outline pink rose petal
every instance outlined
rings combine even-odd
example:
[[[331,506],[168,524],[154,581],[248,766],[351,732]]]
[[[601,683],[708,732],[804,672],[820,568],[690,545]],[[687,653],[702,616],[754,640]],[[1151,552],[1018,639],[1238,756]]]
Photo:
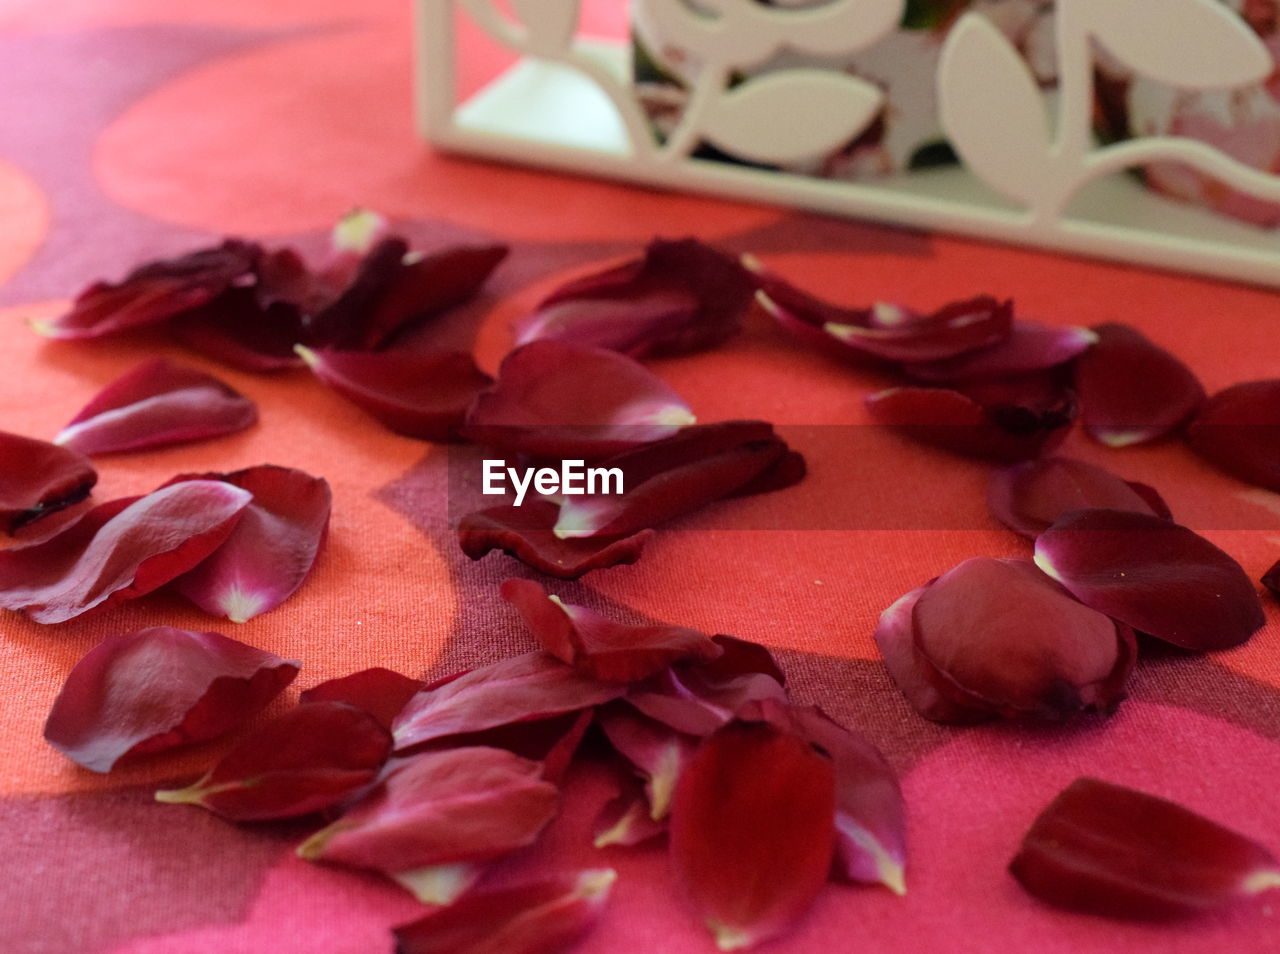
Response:
[[[1218,468],[1240,479],[1275,492],[1280,492],[1280,378],[1236,384],[1212,396],[1188,429],[1188,440],[1192,449]]]
[[[227,539],[252,499],[252,493],[222,481],[194,480],[162,488],[148,495],[100,505],[56,536],[39,543],[16,547],[0,552],[0,607],[23,611],[36,622],[51,623],[66,621],[107,602],[139,597],[178,577],[205,559]]]
[[[327,534],[332,498],[328,482],[292,468],[261,465],[229,474],[193,475],[196,480],[218,479],[252,494],[252,499],[233,530],[216,551],[176,581],[176,589],[207,613],[241,623],[277,607],[298,589],[313,569]],[[171,484],[194,479],[180,476]]]
[[[501,596],[516,607],[542,648],[564,662],[597,679],[615,682],[633,682],[650,676],[676,661],[692,658],[713,659],[722,651],[708,636],[695,630],[666,624],[633,626],[612,621],[584,607],[564,603],[531,580],[508,579],[501,587]]]
[[[1035,560],[1039,566],[1085,604],[1147,634],[1188,649],[1206,651],[1229,648],[1243,642],[1266,621],[1254,585],[1237,562],[1213,544],[1184,527],[1155,516],[1110,510],[1085,510],[1068,513],[1037,538]]]
[[[629,847],[643,843],[666,833],[667,825],[665,819],[655,820],[651,814],[649,799],[636,781],[630,781],[618,795],[603,806],[593,825],[593,846],[598,849],[613,846]]]
[[[906,365],[905,371],[914,378],[924,381],[949,383],[1022,374],[1051,369],[1074,359],[1093,345],[1098,339],[1097,333],[1081,327],[1053,327],[1030,321],[1020,320],[1014,322],[1009,336],[995,344],[967,352],[957,357],[927,362],[913,362]]]
[[[1153,489],[1144,487],[1142,491],[1098,466],[1065,457],[1054,457],[1020,463],[997,471],[992,477],[988,490],[988,506],[993,515],[1009,528],[1032,540],[1068,511],[1082,509],[1103,509],[1128,510],[1167,517],[1170,513],[1161,499],[1158,510],[1148,495],[1159,497]]]
[[[687,404],[663,381],[639,363],[616,352],[548,340],[535,342],[512,351],[502,362],[495,386],[479,396],[468,413],[463,433],[468,439],[509,452],[549,458],[599,458],[668,437],[695,420]]]
[[[45,738],[67,757],[93,771],[108,772],[122,758],[158,752],[223,735],[259,711],[292,681],[301,665],[212,632],[195,632],[161,626],[107,638],[87,653],[72,670],[55,701],[44,730]]]
[[[369,713],[389,729],[395,718],[413,696],[425,687],[422,682],[381,667],[374,667],[334,679],[328,680],[302,692],[299,697],[300,702],[336,701],[352,705]]]
[[[725,657],[707,662],[679,664],[630,688],[626,696],[627,701],[643,714],[679,732],[696,736],[707,735],[724,725],[746,708],[764,701],[787,702],[786,689],[769,673],[753,671],[728,672],[721,664]]]
[[[697,749],[697,737],[677,731],[662,723],[642,715],[626,704],[614,704],[602,708],[598,716],[599,724],[613,748],[631,764],[644,779],[649,815],[656,820],[664,818],[669,814],[672,797],[681,774]]]
[[[1204,402],[1204,391],[1196,377],[1179,359],[1154,344],[1138,331],[1126,325],[1112,323],[1096,326],[1098,341],[1075,365],[1075,382],[1082,404],[1082,421],[1088,433],[1103,444],[1116,447],[1151,441],[1174,431],[1189,419]]]
[[[91,462],[78,452],[36,439],[0,431],[0,524],[6,532],[12,533],[24,526],[85,499],[96,482],[98,476]]]
[[[107,386],[69,422],[54,440],[59,444],[88,455],[135,451],[160,446],[204,440],[243,430],[257,422],[257,405],[216,378],[196,369],[180,366],[161,358],[142,363]]]

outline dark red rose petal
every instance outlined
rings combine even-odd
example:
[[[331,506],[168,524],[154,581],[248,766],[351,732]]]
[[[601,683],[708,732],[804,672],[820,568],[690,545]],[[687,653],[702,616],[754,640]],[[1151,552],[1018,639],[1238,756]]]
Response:
[[[232,821],[252,821],[301,817],[346,800],[374,781],[391,751],[391,735],[371,714],[340,702],[314,702],[298,706],[258,728],[218,762],[203,778],[185,789],[157,791],[156,800],[167,803],[197,804]]]
[[[906,365],[905,370],[912,377],[925,381],[949,383],[1022,374],[1050,369],[1066,363],[1079,356],[1098,340],[1097,334],[1089,329],[1078,327],[1052,327],[1029,321],[1015,321],[1008,337],[997,343],[941,361],[915,362]]]
[[[235,368],[252,372],[275,372],[299,367],[303,362],[294,352],[295,345],[304,338],[304,315],[297,305],[279,300],[263,302],[262,274],[256,287],[231,287],[214,299],[173,319],[170,323],[170,330],[176,338],[191,350]],[[268,253],[279,258],[281,253]]]
[[[349,285],[337,299],[314,315],[308,325],[308,343],[343,350],[371,350],[390,345],[401,333],[431,317],[467,301],[475,295],[509,250],[503,245],[454,247],[424,255],[409,252],[407,244],[398,237],[386,237],[377,242],[369,251]]]
[[[162,321],[205,304],[250,273],[261,250],[255,244],[229,239],[218,247],[201,249],[175,259],[150,262],[132,271],[119,284],[95,283],[78,296],[69,312],[53,320],[32,322],[32,327],[40,334],[54,338],[92,338]]]
[[[946,682],[939,685],[943,694],[967,707],[989,710],[1007,718],[1062,718],[1080,711],[1113,709],[1123,697],[1123,685],[1136,657],[1133,633],[1101,612],[1080,603],[1027,561],[977,558],[965,561],[927,586],[912,610],[915,646]]]
[[[1176,430],[1194,414],[1204,401],[1204,391],[1194,374],[1176,357],[1155,345],[1137,330],[1123,324],[1109,323],[1094,327],[1099,341],[1080,358],[1075,367],[1075,384],[1083,406],[1082,420],[1087,432],[1104,445],[1119,447],[1154,440]]]
[[[1103,509],[1128,510],[1168,517],[1168,510],[1161,499],[1159,511],[1142,491],[1100,467],[1070,458],[1054,457],[1020,463],[994,473],[988,488],[988,506],[993,515],[1006,526],[1024,536],[1033,539],[1069,511],[1081,509]],[[1158,495],[1152,488],[1143,488],[1148,493]]]
[[[913,615],[916,604],[927,588],[927,584],[911,591],[893,603],[881,614],[874,636],[890,676],[913,708],[926,719],[945,724],[971,724],[989,720],[995,716],[989,709],[977,707],[976,701],[954,699],[942,691],[945,684],[942,676],[917,647],[915,641]]]
[[[603,806],[593,825],[593,846],[598,849],[613,846],[628,847],[643,843],[666,833],[667,825],[665,820],[655,820],[651,814],[649,799],[636,781],[630,781],[618,795]]]
[[[626,690],[624,686],[600,682],[585,675],[544,653],[536,652],[510,658],[473,670],[438,687],[425,689],[410,700],[395,722],[394,729],[397,750],[403,750],[437,739],[581,710],[616,698]]]
[[[628,702],[645,715],[679,732],[697,736],[707,735],[724,725],[746,708],[763,701],[787,702],[786,689],[771,675],[758,672],[743,672],[727,675],[717,668],[718,659],[708,663],[681,664],[631,687],[626,696]]]
[[[642,258],[572,281],[553,292],[516,326],[518,346],[537,340],[554,339],[617,351],[637,358],[693,352],[716,346],[737,333],[755,290],[751,276],[732,258],[693,238],[673,241],[655,238]]]
[[[1165,918],[1198,913],[1280,886],[1280,864],[1265,847],[1171,801],[1097,779],[1080,777],[1047,806],[1029,830],[1009,868],[1024,888],[1040,899],[1060,907],[1120,918]]]
[[[516,607],[544,650],[596,679],[615,682],[633,682],[650,676],[678,660],[690,658],[713,659],[722,652],[709,636],[692,629],[664,624],[633,626],[612,621],[584,607],[563,603],[537,583],[529,580],[509,579],[502,584],[501,595]]]
[[[656,820],[664,818],[668,815],[677,782],[696,750],[698,738],[675,730],[662,723],[644,716],[626,704],[615,704],[601,709],[598,716],[599,724],[613,748],[629,762],[645,778],[645,791],[650,817]]]
[[[502,361],[495,386],[478,397],[468,413],[463,433],[468,439],[512,453],[522,453],[537,457],[596,459],[670,436],[695,420],[687,404],[659,378],[637,362],[615,352],[552,341],[537,341],[512,352]]]
[[[299,702],[335,701],[349,704],[368,712],[389,729],[395,718],[413,696],[424,688],[422,682],[381,667],[374,667],[326,681],[300,693]]]
[[[527,501],[519,507],[507,506],[486,509],[467,515],[459,521],[458,531],[460,547],[471,560],[478,560],[494,549],[501,550],[536,570],[556,578],[573,580],[594,569],[636,563],[653,531],[648,529],[627,535],[604,535],[578,539],[565,539],[557,536],[553,530],[560,513],[559,507],[547,501]]]
[[[503,888],[475,891],[417,921],[395,928],[396,954],[554,954],[569,948],[585,936],[598,922],[617,874],[611,869],[594,869],[555,875],[539,881]]]
[[[256,404],[219,380],[197,369],[181,366],[160,358],[145,362],[108,385],[72,419],[55,439],[56,443],[87,455],[117,453],[173,444],[204,440],[236,432],[255,424],[258,418]]]
[[[781,686],[786,684],[785,674],[768,648],[758,643],[723,634],[712,635],[712,641],[723,650],[715,659],[698,661],[695,668],[699,675],[708,680],[726,680],[738,676],[761,674],[769,676]]]
[[[131,599],[149,593],[193,568],[220,546],[231,533],[253,496],[249,492],[222,481],[195,480],[165,487],[141,498],[132,498],[100,505],[61,533],[45,541],[0,552],[0,607],[23,611],[36,622],[50,623],[66,621],[109,601]]]
[[[0,523],[9,534],[49,514],[70,506],[86,498],[97,480],[97,474],[91,462],[78,452],[36,439],[0,431]]]
[[[376,789],[342,814],[341,818],[304,842],[297,850],[300,857],[373,869],[392,875],[441,866],[487,861],[532,843],[558,810],[558,788],[541,777],[541,765],[497,748],[467,747],[416,755],[393,766]]]
[[[1240,479],[1275,492],[1280,492],[1280,378],[1237,384],[1213,395],[1188,429],[1188,440],[1193,449],[1217,468]]]
[[[1266,588],[1274,595],[1280,599],[1280,560],[1262,577],[1261,581]]]
[[[332,498],[328,482],[295,469],[266,464],[227,474],[194,475],[176,478],[171,484],[193,479],[218,479],[251,493],[253,498],[233,530],[217,550],[175,582],[177,590],[207,613],[241,623],[277,607],[301,586],[314,567],[327,534]]]
[[[331,349],[312,350],[299,346],[298,352],[317,377],[330,388],[368,413],[395,433],[430,441],[455,441],[467,410],[480,392],[493,383],[492,379],[478,368],[470,354],[460,351],[393,350],[380,352],[342,351]]]
[[[92,771],[107,772],[122,758],[161,751],[223,735],[263,708],[292,681],[301,665],[212,632],[195,632],[161,626],[109,637],[87,653],[73,668],[53,706],[44,730],[46,740],[69,758]]]
[[[1243,642],[1266,621],[1255,586],[1237,562],[1213,544],[1188,529],[1155,516],[1109,510],[1086,510],[1067,514],[1036,539],[1035,563],[1085,604],[1147,634],[1188,649],[1206,651],[1229,648]]]
[[[817,752],[807,741],[766,724],[734,722],[713,734],[699,749],[678,783],[669,825],[672,863],[680,887],[700,912],[722,951],[747,947],[776,936],[788,929],[810,907],[830,872],[834,846],[835,781],[831,760]]]

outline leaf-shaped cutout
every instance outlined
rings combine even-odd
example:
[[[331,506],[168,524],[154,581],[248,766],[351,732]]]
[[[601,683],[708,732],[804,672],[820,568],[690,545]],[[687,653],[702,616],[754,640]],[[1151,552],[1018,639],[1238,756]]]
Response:
[[[1153,28],[1153,9],[1146,0],[1088,0],[1076,4],[1090,31],[1113,54],[1138,73],[1159,82],[1190,89],[1217,89],[1264,81],[1275,67],[1263,41],[1225,4],[1211,0],[1161,0],[1158,9],[1158,28]]]
[[[561,51],[568,47],[575,33],[579,17],[579,0],[510,0],[511,9],[524,24],[528,32],[528,44],[531,49]]]
[[[943,46],[938,71],[939,117],[951,143],[969,169],[994,190],[1029,206],[1049,175],[1050,132],[1044,102],[1032,74],[1013,46],[987,18],[975,13],[966,13],[953,28]]]
[[[768,6],[754,3],[742,5],[744,14],[760,21],[760,29],[785,35],[787,48],[814,55],[839,56],[868,46],[892,32],[902,22],[906,0],[848,0],[842,3],[828,3],[815,7]]]
[[[866,127],[882,104],[882,91],[865,80],[828,70],[795,69],[768,74],[738,86],[710,104],[704,118],[703,137],[722,151],[744,160],[775,164],[815,159],[852,139]]]

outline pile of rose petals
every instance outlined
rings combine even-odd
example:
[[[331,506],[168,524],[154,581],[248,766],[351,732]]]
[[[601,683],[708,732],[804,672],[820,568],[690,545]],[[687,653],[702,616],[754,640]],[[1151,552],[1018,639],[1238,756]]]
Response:
[[[100,606],[143,596],[169,583],[207,612],[241,622],[275,607],[299,587],[317,560],[328,523],[331,495],[325,482],[294,469],[262,465],[232,474],[182,475],[149,494],[101,503],[46,538],[0,551],[0,608],[21,611],[39,623],[67,621]]]
[[[386,670],[367,670],[311,688],[296,706],[251,731],[201,778],[185,788],[157,792],[159,801],[197,805],[237,823],[324,815],[328,822],[298,847],[305,859],[381,872],[439,910],[396,931],[403,950],[472,950],[477,924],[508,937],[512,952],[552,951],[585,933],[599,916],[614,874],[606,871],[549,871],[540,880],[495,889],[484,882],[494,862],[536,842],[559,810],[569,764],[587,758],[616,767],[620,795],[596,821],[597,845],[633,845],[669,834],[673,871],[694,910],[725,949],[752,945],[777,935],[801,918],[829,878],[904,890],[903,806],[895,776],[875,747],[813,708],[790,705],[778,666],[763,646],[665,624],[627,625],[560,601],[529,581],[508,581],[502,594],[516,605],[543,649],[424,684]],[[106,771],[121,755],[155,751],[219,734],[270,699],[296,673],[296,665],[218,636],[160,628],[110,639],[76,666],[51,716],[47,737],[64,752],[91,767]],[[144,693],[160,690],[160,704],[143,705]]]

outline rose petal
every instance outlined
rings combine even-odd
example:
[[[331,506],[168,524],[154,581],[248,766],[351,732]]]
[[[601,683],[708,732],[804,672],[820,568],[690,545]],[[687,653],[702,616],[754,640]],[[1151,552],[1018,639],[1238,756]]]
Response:
[[[1037,457],[1061,443],[1075,414],[1075,402],[1069,393],[1048,388],[1039,377],[970,385],[965,392],[940,388],[900,387],[878,392],[865,399],[869,412],[879,422],[899,430],[914,440],[962,454],[1009,462]]]
[[[374,667],[321,683],[301,693],[298,700],[303,703],[325,701],[343,702],[366,711],[389,729],[395,718],[413,696],[423,688],[422,682],[381,667]]]
[[[108,772],[123,757],[158,752],[223,735],[260,710],[292,681],[301,665],[213,632],[196,632],[161,626],[107,638],[87,653],[71,671],[52,708],[43,732],[47,741],[73,761],[96,772]]]
[[[762,701],[787,702],[786,690],[772,675],[758,672],[744,672],[726,675],[718,667],[719,659],[707,663],[681,664],[631,687],[626,696],[627,701],[643,714],[680,732],[696,736],[707,735],[727,723],[746,707]]]
[[[649,815],[656,821],[668,815],[677,782],[696,750],[698,738],[675,730],[660,722],[642,715],[629,706],[614,704],[601,709],[598,718],[599,724],[613,748],[629,762],[644,777]]]
[[[587,934],[599,920],[617,873],[610,869],[590,869],[509,887],[471,892],[448,907],[435,911],[419,920],[395,929],[396,954],[551,954],[568,948]]]
[[[1262,578],[1261,581],[1266,588],[1274,595],[1280,599],[1280,561],[1277,561],[1267,572]]]
[[[1119,447],[1154,440],[1176,430],[1202,405],[1205,396],[1203,389],[1193,373],[1177,358],[1154,344],[1138,331],[1126,325],[1110,323],[1094,327],[1099,340],[1075,365],[1075,383],[1082,402],[1082,420],[1087,433],[1105,445]]]
[[[1237,384],[1212,396],[1188,429],[1188,438],[1191,448],[1218,468],[1240,479],[1275,492],[1280,492],[1280,378]]]
[[[175,259],[150,262],[132,271],[119,284],[95,283],[77,297],[70,311],[53,320],[31,322],[33,329],[45,336],[64,339],[97,337],[144,325],[157,323],[209,302],[252,270],[260,250],[255,244],[230,239],[217,247],[201,249]]]
[[[390,734],[371,714],[340,702],[313,702],[298,706],[256,729],[197,782],[185,789],[157,791],[157,802],[195,804],[232,821],[253,821],[299,817],[327,808],[349,798],[374,781],[390,753],[392,743]]]
[[[462,433],[471,440],[509,452],[549,458],[599,458],[667,437],[695,420],[687,404],[657,376],[633,360],[615,352],[552,341],[538,341],[511,352],[501,363],[496,384],[478,397],[468,413]]]
[[[669,824],[673,868],[682,890],[701,913],[722,951],[747,947],[783,933],[807,910],[824,884],[832,863],[834,840],[835,785],[832,763],[804,740],[766,724],[734,722],[707,739],[680,778]]]
[[[1098,779],[1079,778],[1060,793],[1034,821],[1009,869],[1028,892],[1058,907],[1121,918],[1166,918],[1215,908],[1280,885],[1280,865],[1265,847],[1173,802]]]
[[[466,515],[458,524],[459,546],[471,560],[478,560],[492,550],[501,550],[536,570],[556,578],[573,580],[594,569],[636,563],[653,531],[647,529],[628,535],[603,535],[580,539],[563,539],[552,532],[561,512],[555,504],[545,501],[526,502],[519,507],[506,506],[487,509]]]
[[[218,479],[251,493],[253,498],[233,530],[216,551],[176,581],[176,589],[205,612],[240,623],[277,607],[301,586],[313,568],[326,538],[332,499],[328,482],[292,468],[261,465],[228,474],[190,475],[176,478],[171,484],[192,480]]]
[[[1207,651],[1228,648],[1243,642],[1266,621],[1254,585],[1237,562],[1216,546],[1186,528],[1155,516],[1109,510],[1085,510],[1066,514],[1036,540],[1035,563],[1087,605],[1152,636],[1191,650]]]
[[[374,869],[388,874],[442,865],[487,861],[532,843],[555,814],[558,806],[558,788],[541,777],[541,765],[497,748],[466,747],[417,755],[393,766],[376,789],[342,814],[340,819],[311,837],[296,850],[304,858]]]
[[[308,343],[345,350],[366,350],[384,347],[410,327],[472,298],[507,254],[507,246],[499,245],[453,247],[425,255],[411,253],[402,238],[386,237],[377,242],[367,254],[351,282],[337,299],[311,317]]]
[[[672,240],[654,239],[641,258],[579,279],[557,289],[516,325],[518,346],[537,340],[555,339],[621,352],[635,358],[686,353],[714,347],[738,332],[755,289],[750,276],[734,259],[695,239]]]
[[[593,826],[593,846],[599,849],[616,845],[628,847],[640,844],[666,833],[667,825],[665,820],[655,820],[651,814],[649,799],[637,782],[630,781],[616,797],[605,804],[598,815]]]
[[[1020,463],[994,472],[988,490],[988,506],[993,515],[1006,526],[1023,536],[1033,539],[1068,511],[1081,509],[1114,509],[1168,516],[1168,508],[1161,503],[1160,511],[1132,485],[1100,467],[1070,458],[1056,457]],[[1149,493],[1156,494],[1151,488],[1144,488]]]
[[[765,674],[782,686],[786,684],[785,674],[768,648],[758,643],[724,634],[718,634],[711,637],[713,642],[721,648],[721,654],[713,659],[701,660],[692,667],[704,680],[728,680],[738,676],[748,676],[754,674]]]
[[[531,580],[509,579],[501,587],[501,596],[516,607],[543,649],[590,676],[604,681],[631,682],[646,678],[678,660],[692,658],[710,659],[720,655],[721,649],[706,635],[695,630],[666,624],[634,626],[612,621],[584,607],[564,603]]]
[[[221,481],[195,480],[165,487],[141,498],[132,498],[100,505],[61,533],[45,541],[0,552],[0,607],[24,611],[32,620],[45,623],[63,622],[110,601],[138,598],[190,570],[217,549],[231,533],[253,496],[247,491]]]
[[[402,751],[432,740],[581,710],[616,698],[625,691],[625,687],[592,679],[544,653],[537,652],[506,659],[469,672],[444,684],[425,689],[412,698],[396,720],[393,728],[397,749]]]
[[[912,610],[915,644],[923,658],[941,675],[940,692],[966,707],[989,710],[1007,718],[1061,718],[1085,710],[1111,711],[1123,697],[1123,685],[1136,657],[1134,637],[1127,627],[1080,603],[1027,561],[984,558],[969,559],[926,586]]]
[[[36,439],[0,431],[0,525],[11,534],[22,527],[49,514],[70,506],[87,497],[97,480],[97,474],[91,462],[78,452]]]
[[[371,415],[395,433],[430,441],[456,440],[466,412],[478,394],[491,384],[493,379],[479,369],[471,355],[460,351],[395,350],[378,352],[342,351],[331,349],[312,350],[298,345],[297,351],[316,376],[327,386]]]
[[[252,287],[232,287],[200,307],[185,312],[171,321],[170,330],[178,340],[191,350],[235,368],[252,372],[273,372],[299,367],[302,361],[294,352],[295,345],[304,337],[303,312],[296,303],[280,300],[266,300],[263,284],[266,279],[260,267],[267,261],[279,260],[284,253],[269,253],[260,264],[259,285]],[[298,268],[305,268],[298,259]]]
[[[935,361],[909,363],[904,369],[909,375],[923,381],[950,383],[1014,375],[1051,369],[1072,360],[1090,348],[1098,339],[1096,332],[1080,327],[1053,327],[1030,321],[1021,320],[1013,323],[1010,335],[997,343],[964,353],[956,357]]]
[[[174,444],[204,440],[243,430],[257,422],[257,405],[216,378],[196,369],[178,366],[160,357],[139,365],[104,388],[55,438],[56,443],[87,455],[118,453]]]
[[[926,719],[945,724],[971,724],[990,720],[995,714],[985,708],[979,708],[974,701],[954,699],[943,692],[945,682],[942,676],[916,646],[913,616],[915,605],[930,584],[926,584],[907,593],[892,604],[881,614],[874,636],[890,676],[913,708]]]

